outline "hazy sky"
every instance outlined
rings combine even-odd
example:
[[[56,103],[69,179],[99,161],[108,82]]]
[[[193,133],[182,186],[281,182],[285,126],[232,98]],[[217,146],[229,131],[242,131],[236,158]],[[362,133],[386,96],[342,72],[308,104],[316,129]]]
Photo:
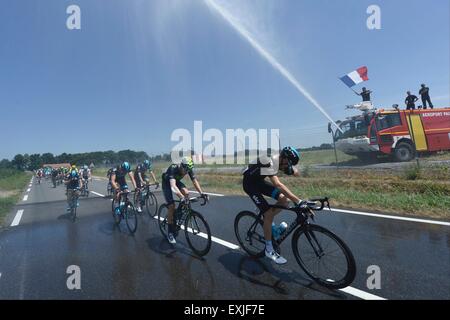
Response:
[[[0,158],[12,158],[16,153],[71,152],[132,149],[155,154],[169,151],[177,143],[170,141],[171,132],[179,127],[193,130],[193,120],[202,120],[204,128],[232,129],[237,128],[280,128],[282,143],[304,148],[331,141],[326,129],[328,120],[219,15],[201,0],[2,0],[0,16],[0,129],[3,137]],[[374,92],[373,98],[376,105],[385,107],[397,103],[402,105],[407,89],[417,93],[422,82],[430,86],[432,99],[436,106],[449,106],[449,38],[449,1],[387,0],[374,1],[358,0],[327,1],[323,0],[216,0],[253,35],[255,39],[296,77],[301,84],[335,120],[351,115],[343,107],[360,100],[337,78],[363,65],[368,66],[370,81],[364,84]],[[68,30],[66,26],[66,7],[76,3],[81,9],[81,30]],[[373,3],[381,7],[382,30],[368,30],[366,9]]]

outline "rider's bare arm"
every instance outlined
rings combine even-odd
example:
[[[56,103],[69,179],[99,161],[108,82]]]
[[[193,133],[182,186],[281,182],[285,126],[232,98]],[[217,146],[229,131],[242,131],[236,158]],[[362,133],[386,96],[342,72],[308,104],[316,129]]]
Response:
[[[118,189],[118,186],[116,182],[116,176],[117,175],[113,174],[111,176],[111,183],[114,189]]]
[[[130,171],[128,174],[131,180],[135,190],[136,188],[137,190],[137,185],[133,175]]]
[[[198,193],[199,192],[201,194],[203,194],[201,187],[197,179],[193,179],[193,181],[192,181],[194,186]]]
[[[150,173],[155,184],[157,183],[157,181],[155,175],[153,171],[150,171]]]
[[[176,184],[176,180],[174,179],[170,179],[170,185],[172,192],[176,194],[180,199],[184,198],[184,196],[179,189]]]
[[[272,184],[281,191],[282,194],[295,203],[299,203],[301,199],[299,198],[288,189],[280,180],[277,176],[273,176],[269,177]]]

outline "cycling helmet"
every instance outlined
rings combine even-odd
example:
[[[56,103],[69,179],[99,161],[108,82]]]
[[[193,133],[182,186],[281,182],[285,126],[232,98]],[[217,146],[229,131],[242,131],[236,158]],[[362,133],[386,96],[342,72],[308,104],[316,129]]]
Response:
[[[87,170],[88,168],[88,166],[86,165],[84,165],[84,169]]]
[[[131,170],[130,164],[129,163],[125,161],[125,162],[122,163],[121,168],[127,172],[130,172]]]
[[[143,164],[145,168],[150,169],[151,167],[151,162],[149,160],[145,160],[143,163]]]
[[[184,157],[181,162],[181,166],[187,170],[192,170],[194,166],[194,164],[192,158],[188,157]]]
[[[76,170],[72,170],[70,174],[71,177],[74,178],[78,176],[78,174]]]
[[[285,158],[289,161],[291,165],[297,165],[300,159],[300,155],[298,151],[295,149],[290,147],[286,147],[281,151],[280,155]]]

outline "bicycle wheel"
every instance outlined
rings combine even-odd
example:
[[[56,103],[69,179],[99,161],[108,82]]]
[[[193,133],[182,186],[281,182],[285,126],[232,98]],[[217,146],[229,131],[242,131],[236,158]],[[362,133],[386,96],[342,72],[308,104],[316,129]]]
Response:
[[[114,221],[116,225],[119,225],[122,219],[122,214],[116,214],[115,211],[115,207],[117,202],[116,199],[113,198],[112,205],[112,214]]]
[[[306,274],[319,284],[327,288],[338,289],[346,287],[352,283],[356,274],[356,265],[353,255],[347,245],[337,236],[327,229],[317,225],[307,225],[297,229],[294,234],[292,240],[292,248],[296,259],[301,268],[305,271]]]
[[[124,215],[128,229],[131,234],[135,233],[137,229],[138,220],[137,219],[137,214],[138,214],[134,206],[130,203],[128,203],[128,205],[124,207],[123,215]]]
[[[159,228],[164,238],[168,237],[167,236],[167,232],[168,224],[167,220],[168,212],[168,208],[167,204],[162,204],[158,211],[158,222]]]
[[[145,204],[147,212],[150,217],[155,217],[157,213],[158,204],[156,196],[151,192],[150,191],[147,197],[146,196]]]
[[[264,256],[265,245],[265,241],[263,227],[263,222],[255,213],[248,211],[243,211],[238,214],[235,219],[234,226],[235,233],[238,241],[241,247],[251,256],[260,258]]]
[[[140,205],[140,193],[138,192],[136,192],[133,197],[133,203],[135,208],[139,207]],[[143,214],[138,212],[138,213],[141,217],[142,215]]]
[[[193,252],[199,256],[203,256],[207,254],[211,247],[211,234],[210,229],[208,224],[204,218],[199,212],[192,211],[186,218],[184,227],[186,239]]]

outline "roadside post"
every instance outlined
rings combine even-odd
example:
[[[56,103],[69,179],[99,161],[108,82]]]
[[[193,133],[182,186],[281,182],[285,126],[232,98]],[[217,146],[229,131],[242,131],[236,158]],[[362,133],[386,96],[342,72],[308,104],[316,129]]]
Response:
[[[328,124],[328,131],[332,136],[333,144],[334,148],[335,160],[336,168],[338,171],[338,161],[336,147],[335,140],[335,132],[333,132],[332,125],[330,121]]]

